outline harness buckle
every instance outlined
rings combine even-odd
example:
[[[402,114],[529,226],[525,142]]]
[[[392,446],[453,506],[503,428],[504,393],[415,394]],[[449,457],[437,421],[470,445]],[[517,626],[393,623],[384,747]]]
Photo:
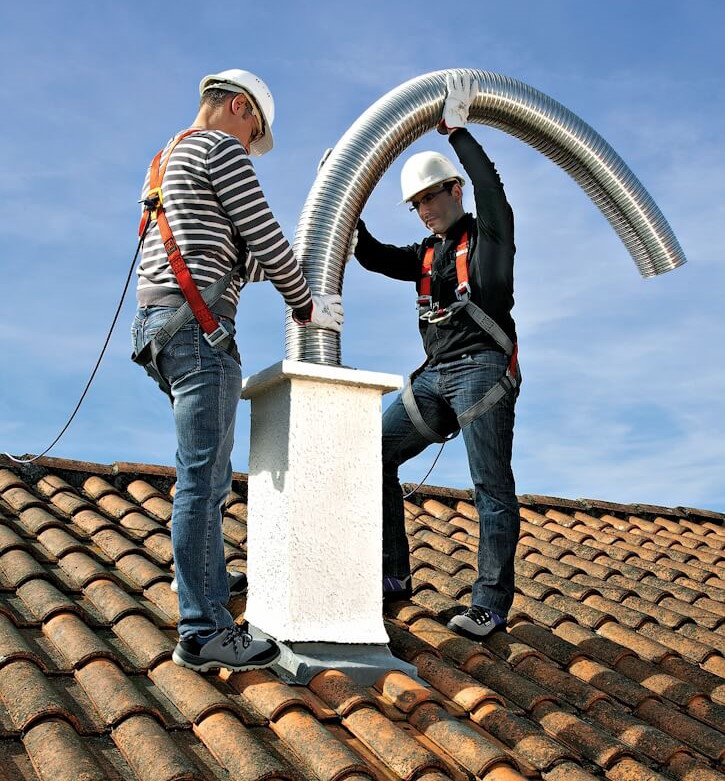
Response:
[[[204,338],[210,346],[215,347],[221,344],[229,335],[229,333],[220,322],[218,328],[210,334],[204,333]]]
[[[466,300],[466,301],[470,298],[471,292],[471,288],[468,281],[464,281],[459,284],[456,289],[456,296],[459,301]]]
[[[163,197],[161,187],[159,186],[150,190],[146,198],[142,199],[140,202],[144,205],[144,210],[150,213],[152,221],[157,218],[157,212],[159,208],[163,207]]]
[[[435,310],[431,310],[425,318],[431,324],[447,322],[453,316],[453,311],[449,308],[443,308]]]
[[[432,306],[432,295],[422,295],[417,298],[416,304],[418,309],[421,314],[430,310]]]

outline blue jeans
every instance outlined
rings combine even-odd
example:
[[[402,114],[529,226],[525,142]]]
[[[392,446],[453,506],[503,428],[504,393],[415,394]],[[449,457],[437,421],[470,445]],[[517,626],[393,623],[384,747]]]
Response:
[[[170,395],[178,443],[176,455],[176,486],[172,513],[171,532],[178,592],[180,617],[178,628],[182,639],[201,633],[207,633],[232,625],[233,619],[225,606],[229,599],[222,531],[222,511],[232,482],[231,452],[233,447],[236,412],[241,392],[241,366],[229,354],[208,344],[197,321],[192,318],[168,343],[158,357],[157,364],[161,374],[171,387]],[[168,307],[149,307],[138,309],[132,328],[133,349],[138,352],[176,310]],[[234,323],[226,318],[220,318],[227,329],[233,332]]]
[[[511,465],[515,402],[518,390],[508,394],[491,409],[462,429],[480,522],[480,539],[478,549],[478,576],[472,588],[472,604],[492,610],[505,618],[511,606],[514,592],[514,556],[519,534],[519,511]],[[448,362],[426,367],[413,381],[413,391],[420,411],[427,425],[444,436],[457,429],[456,417],[478,401],[505,373],[507,358],[500,352],[489,350],[466,355]],[[399,466],[420,453],[431,443],[414,428],[399,396],[385,412],[383,418],[383,575],[404,578],[410,573],[409,550],[405,531],[402,491],[398,477]]]

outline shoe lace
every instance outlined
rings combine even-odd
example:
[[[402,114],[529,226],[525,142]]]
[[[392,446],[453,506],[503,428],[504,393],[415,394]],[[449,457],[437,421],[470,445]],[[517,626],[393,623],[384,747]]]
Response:
[[[238,642],[241,642],[243,650],[244,649],[248,648],[253,639],[250,633],[246,631],[245,627],[236,624],[228,628],[222,644],[225,647],[231,644],[233,645],[234,651],[236,654],[238,651]]]
[[[491,614],[489,610],[473,605],[467,610],[466,615],[470,618],[477,623],[475,624],[481,625],[490,621],[491,619]]]

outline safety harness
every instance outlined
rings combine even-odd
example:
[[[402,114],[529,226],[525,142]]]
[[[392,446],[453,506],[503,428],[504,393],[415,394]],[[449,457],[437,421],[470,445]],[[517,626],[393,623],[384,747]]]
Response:
[[[159,151],[151,163],[149,192],[142,202],[144,209],[139,228],[139,236],[143,239],[154,221],[157,223],[162,241],[172,270],[183,295],[186,301],[158,331],[153,339],[144,346],[141,351],[131,356],[133,361],[143,366],[166,393],[170,394],[170,387],[161,374],[157,365],[158,356],[174,335],[194,316],[203,330],[203,336],[210,345],[226,351],[238,361],[239,354],[233,337],[210,311],[228,287],[234,274],[239,272],[243,266],[243,260],[232,268],[222,277],[200,291],[196,284],[175,240],[165,212],[161,187],[168,163],[175,148],[182,140],[202,130],[190,129],[180,134],[173,142],[163,165],[161,161],[163,149]],[[244,258],[245,252],[241,250],[238,257]]]
[[[427,365],[427,361],[412,375],[402,391],[402,400],[407,413],[415,427],[423,437],[432,442],[443,442],[456,436],[459,430],[468,425],[489,410],[507,394],[519,386],[521,378],[517,357],[517,344],[512,341],[498,324],[471,300],[471,291],[468,272],[469,240],[468,232],[464,232],[456,248],[455,256],[457,280],[456,295],[457,300],[445,308],[433,307],[431,291],[432,268],[435,249],[433,245],[429,246],[424,253],[417,305],[420,319],[432,324],[443,323],[465,311],[483,331],[495,341],[509,359],[509,364],[502,378],[477,402],[457,416],[459,428],[447,437],[435,431],[425,422],[416,402],[412,389],[412,382]]]

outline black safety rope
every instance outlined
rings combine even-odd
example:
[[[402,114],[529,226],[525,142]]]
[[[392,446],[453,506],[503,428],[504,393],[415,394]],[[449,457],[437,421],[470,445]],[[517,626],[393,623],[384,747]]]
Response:
[[[442,443],[440,448],[431,466],[428,471],[425,475],[421,480],[413,489],[403,496],[403,499],[406,499],[413,495],[424,483],[435,467],[437,462],[443,451],[444,446],[448,440],[447,440]]]

